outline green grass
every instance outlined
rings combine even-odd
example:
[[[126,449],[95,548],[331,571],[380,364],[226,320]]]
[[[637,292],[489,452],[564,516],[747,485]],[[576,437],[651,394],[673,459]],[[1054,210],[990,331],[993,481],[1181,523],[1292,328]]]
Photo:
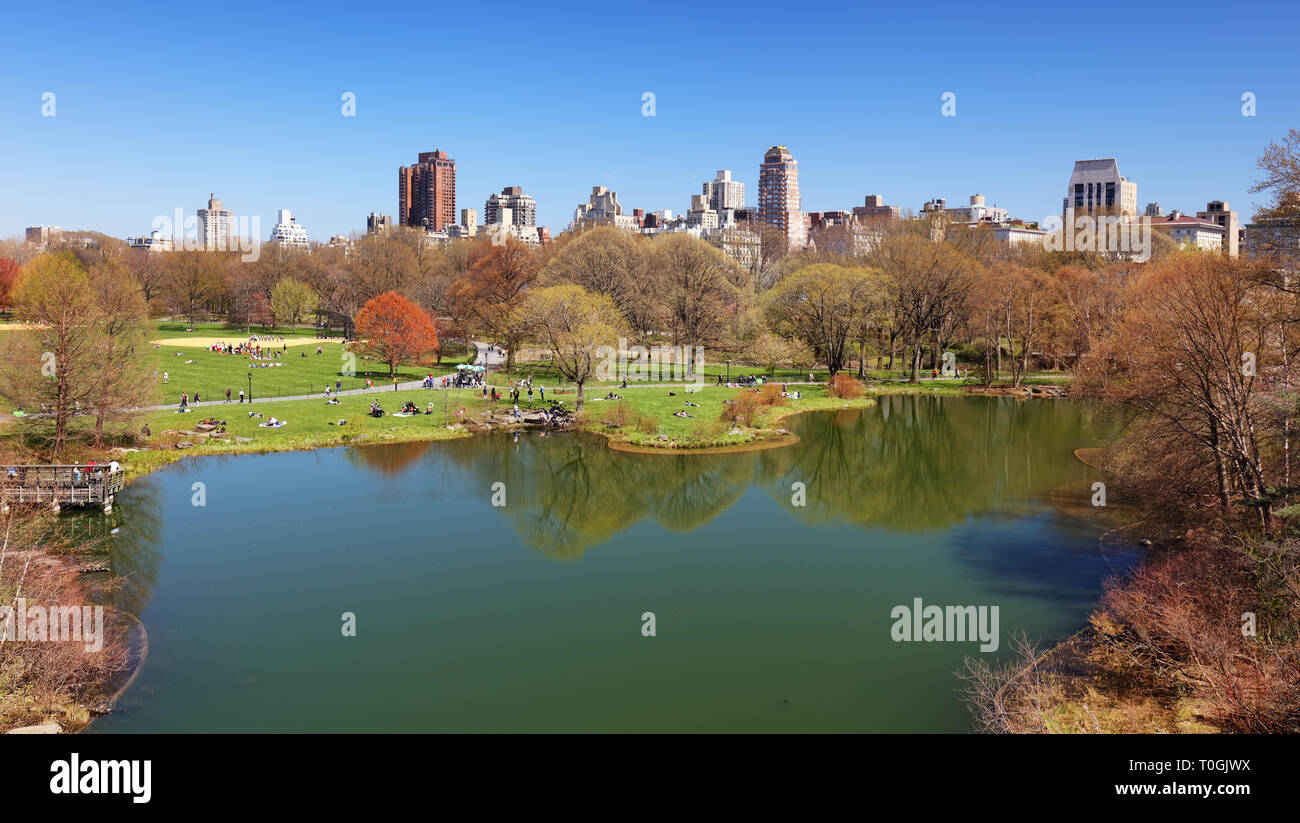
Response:
[[[453,426],[482,412],[490,403],[483,401],[479,393],[469,389],[444,390],[380,391],[341,398],[341,405],[329,405],[322,399],[223,404],[196,408],[183,414],[173,411],[154,411],[142,416],[151,428],[153,449],[130,453],[121,460],[135,476],[188,455],[276,451],[328,447],[348,444],[441,439],[466,435],[463,429],[448,430],[448,420]],[[226,434],[206,438],[183,435],[208,417],[226,421]],[[436,413],[405,418],[392,416],[409,399],[423,411],[432,401]],[[387,413],[380,419],[367,415],[372,400],[379,400]],[[261,428],[273,417],[287,422],[283,428]],[[194,442],[194,448],[175,449],[176,442]],[[263,417],[249,417],[249,413],[260,413]],[[343,427],[336,424],[339,420],[347,421]]]
[[[222,399],[228,387],[237,400],[239,390],[249,391],[250,373],[253,398],[323,394],[326,384],[333,388],[338,380],[343,390],[363,389],[368,378],[379,386],[389,382],[388,366],[377,361],[356,357],[354,376],[343,375],[345,350],[340,342],[321,341],[319,356],[314,345],[289,346],[266,344],[280,353],[280,360],[255,361],[244,355],[229,355],[191,346],[159,346],[150,350],[152,373],[151,404],[178,404],[182,391],[192,398],[197,391],[203,400]],[[439,377],[453,372],[455,364],[464,360],[444,358],[442,367],[402,366],[396,371],[399,381],[421,380],[430,372]],[[232,331],[217,324],[199,324],[191,335],[195,337],[218,337],[234,344],[248,339],[241,330]],[[153,340],[187,336],[184,323],[160,322]],[[296,335],[300,338],[315,338],[313,330]],[[463,347],[455,345],[450,353],[463,355]],[[280,365],[257,368],[254,363],[275,363]],[[287,338],[293,337],[290,333],[269,332]],[[164,372],[168,379],[163,383]]]

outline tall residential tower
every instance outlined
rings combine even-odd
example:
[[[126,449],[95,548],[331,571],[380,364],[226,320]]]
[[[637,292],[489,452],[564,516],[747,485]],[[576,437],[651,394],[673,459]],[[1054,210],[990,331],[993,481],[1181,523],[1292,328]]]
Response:
[[[758,222],[763,227],[777,230],[784,236],[787,249],[800,248],[807,244],[807,220],[801,209],[801,201],[798,182],[798,163],[785,146],[773,146],[767,150],[759,171],[759,187]]]
[[[398,217],[399,225],[425,229],[430,232],[442,231],[448,226],[456,223],[456,171],[455,160],[448,157],[446,151],[419,152],[417,164],[399,168],[399,196]]]

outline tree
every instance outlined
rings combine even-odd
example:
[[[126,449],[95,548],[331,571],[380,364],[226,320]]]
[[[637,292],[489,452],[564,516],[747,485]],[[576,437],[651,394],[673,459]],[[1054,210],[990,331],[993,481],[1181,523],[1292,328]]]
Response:
[[[10,394],[18,399],[45,407],[54,423],[50,455],[57,457],[66,445],[71,418],[93,389],[95,373],[99,368],[98,331],[99,307],[87,273],[73,253],[67,251],[40,255],[21,269],[14,291],[17,318],[30,325],[15,354],[12,371],[7,375],[13,382]]]
[[[525,244],[512,237],[500,244],[479,241],[470,251],[468,275],[453,284],[448,299],[455,304],[452,316],[461,316],[506,345],[506,372],[511,373],[518,344],[526,333],[526,325],[520,311],[527,289],[537,277],[536,265],[531,252]]]
[[[357,315],[355,323],[358,340],[356,350],[362,355],[376,358],[388,365],[390,378],[394,376],[398,365],[404,363],[417,363],[428,360],[439,347],[437,331],[429,315],[417,305],[395,292],[387,292],[368,301]]]
[[[652,278],[647,263],[644,241],[629,233],[610,226],[599,226],[581,232],[560,242],[542,273],[542,278],[549,284],[567,282],[576,284],[590,292],[607,295],[632,327],[632,333],[642,338],[652,331],[661,312],[661,303],[653,297]]]
[[[764,296],[764,305],[769,321],[776,330],[786,332],[802,340],[824,359],[832,376],[842,369],[848,360],[850,335],[858,329],[862,314],[874,302],[872,294],[878,287],[878,277],[872,270],[819,263],[803,267],[786,276]]]
[[[968,256],[944,240],[913,233],[904,233],[884,240],[871,256],[874,264],[888,275],[891,298],[895,305],[903,337],[912,349],[910,382],[918,382],[923,349],[927,341],[933,344],[935,352],[942,347],[944,332],[956,326],[955,321],[964,318],[965,305],[978,268]]]
[[[163,291],[173,311],[187,315],[192,326],[197,310],[221,295],[224,289],[223,258],[220,254],[203,251],[175,251],[166,253],[166,272],[164,280]]]
[[[584,402],[583,387],[595,370],[602,348],[609,349],[617,345],[617,328],[624,321],[609,295],[592,293],[575,284],[565,284],[536,290],[530,293],[524,307],[528,320],[546,342],[562,375],[576,384],[577,393],[576,410],[581,412]]]
[[[769,375],[773,375],[777,367],[789,363],[793,352],[790,342],[779,335],[768,332],[762,335],[755,341],[751,350],[756,362],[767,370]]]
[[[1276,484],[1269,480],[1261,437],[1266,417],[1262,402],[1265,380],[1285,383],[1284,358],[1270,332],[1268,289],[1254,277],[1249,263],[1188,250],[1147,268],[1128,288],[1128,305],[1117,328],[1085,362],[1080,375],[1089,384],[1143,412],[1145,422],[1133,473],[1158,471],[1160,485],[1199,483],[1212,491],[1222,512],[1227,512],[1233,496],[1257,511],[1260,524],[1267,532]],[[1170,460],[1177,461],[1177,471],[1169,471]]]
[[[373,298],[390,291],[401,292],[411,281],[417,265],[410,243],[391,234],[375,234],[358,239],[347,262],[347,297],[345,311],[350,312]]]
[[[296,325],[303,317],[316,309],[318,303],[315,293],[307,284],[293,278],[285,277],[277,282],[270,294],[270,305],[277,320],[288,320],[296,331]]]
[[[655,238],[651,246],[650,265],[660,279],[655,298],[664,305],[665,318],[674,346],[703,346],[715,342],[726,329],[726,316],[737,309],[737,290],[734,283],[744,279],[745,273],[721,251],[702,240],[686,234],[672,233]]]
[[[12,290],[20,267],[13,259],[0,257],[0,310],[7,310],[12,308]]]
[[[144,322],[147,312],[147,305],[141,288],[120,260],[106,259],[91,266],[89,276],[97,304],[96,320],[97,324],[93,359],[96,367],[92,372],[86,405],[94,417],[93,446],[102,449],[105,424],[127,415],[127,410],[142,404],[149,385],[149,371],[147,331]]]

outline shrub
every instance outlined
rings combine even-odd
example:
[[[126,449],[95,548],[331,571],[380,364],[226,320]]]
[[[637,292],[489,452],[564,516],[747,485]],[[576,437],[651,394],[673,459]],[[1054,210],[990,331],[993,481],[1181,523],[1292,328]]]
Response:
[[[848,374],[841,372],[834,375],[827,383],[827,396],[845,399],[851,399],[861,396],[864,392],[864,388],[860,382]]]

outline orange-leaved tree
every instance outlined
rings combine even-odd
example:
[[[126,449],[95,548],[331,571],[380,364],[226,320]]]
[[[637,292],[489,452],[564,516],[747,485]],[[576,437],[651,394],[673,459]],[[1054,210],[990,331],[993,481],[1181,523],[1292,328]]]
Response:
[[[373,357],[388,365],[390,377],[394,376],[398,364],[426,362],[437,351],[439,344],[436,328],[430,316],[419,306],[397,293],[390,291],[369,300],[355,317],[356,334],[359,340],[354,349],[364,356]]]

